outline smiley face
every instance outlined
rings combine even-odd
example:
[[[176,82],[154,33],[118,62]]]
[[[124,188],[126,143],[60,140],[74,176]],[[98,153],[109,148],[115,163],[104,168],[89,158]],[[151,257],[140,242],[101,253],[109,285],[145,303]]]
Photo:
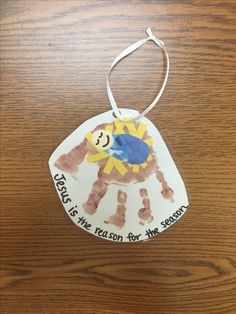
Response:
[[[113,140],[112,133],[108,131],[104,130],[96,130],[92,135],[92,141],[95,147],[102,150],[106,150],[110,148],[112,146],[113,142]]]

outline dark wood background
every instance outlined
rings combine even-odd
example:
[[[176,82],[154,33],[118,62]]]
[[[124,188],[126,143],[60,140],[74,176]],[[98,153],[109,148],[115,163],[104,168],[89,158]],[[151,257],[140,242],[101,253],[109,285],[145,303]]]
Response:
[[[236,313],[236,124],[235,67],[236,61],[235,38],[236,1],[21,1],[1,0],[1,286],[1,310],[3,314],[126,313],[181,313],[199,313],[203,314]],[[144,30],[150,26],[155,35],[164,41],[170,55],[171,69],[168,85],[158,105],[148,116],[156,124],[167,143],[186,184],[190,201],[190,208],[180,221],[161,235],[146,243],[118,244],[97,238],[76,227],[68,218],[55,191],[47,163],[51,153],[61,141],[86,119],[110,109],[106,94],[105,81],[109,66],[118,53],[132,43],[145,37]],[[119,104],[125,107],[143,109],[154,97],[163,74],[163,59],[161,53],[151,42],[119,64],[112,77],[112,87]]]

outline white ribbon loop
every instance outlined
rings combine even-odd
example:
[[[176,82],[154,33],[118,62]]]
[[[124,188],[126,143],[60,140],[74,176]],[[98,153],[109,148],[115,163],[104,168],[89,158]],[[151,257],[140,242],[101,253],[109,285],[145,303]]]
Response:
[[[141,113],[131,119],[131,121],[136,121],[138,120],[147,114],[156,104],[160,98],[165,88],[167,82],[169,71],[169,57],[163,42],[154,36],[150,28],[149,27],[146,31],[148,37],[144,39],[142,39],[136,42],[124,50],[116,57],[111,66],[108,73],[107,78],[106,85],[107,83],[107,90],[108,98],[109,100],[114,113],[118,119],[123,120],[124,118],[120,111],[119,110],[111,90],[109,81],[112,69],[116,66],[117,63],[130,54],[136,50],[148,41],[152,41],[161,48],[164,53],[166,64],[166,72],[164,80],[161,88],[159,92],[155,98],[149,106]]]

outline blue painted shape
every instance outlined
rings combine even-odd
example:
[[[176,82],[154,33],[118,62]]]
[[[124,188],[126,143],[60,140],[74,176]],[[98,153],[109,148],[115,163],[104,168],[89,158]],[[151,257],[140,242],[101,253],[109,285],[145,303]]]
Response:
[[[127,162],[131,164],[141,164],[145,162],[146,161],[149,154],[149,148],[147,144],[143,141],[136,137],[129,134],[113,134],[113,144],[106,152],[113,156],[113,157],[118,159],[124,162]]]

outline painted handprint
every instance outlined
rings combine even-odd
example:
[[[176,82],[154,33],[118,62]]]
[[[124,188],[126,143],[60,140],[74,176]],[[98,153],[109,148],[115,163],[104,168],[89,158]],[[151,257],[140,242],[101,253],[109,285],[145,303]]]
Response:
[[[91,132],[87,133],[83,141],[66,154],[61,155],[55,162],[55,166],[59,169],[68,173],[77,180],[79,180],[79,167],[82,162],[96,163],[99,167],[97,175],[97,180],[93,183],[92,188],[87,200],[83,205],[84,211],[88,214],[93,215],[97,212],[100,202],[107,192],[109,185],[114,184],[120,186],[117,196],[117,204],[116,211],[104,221],[106,223],[115,225],[121,229],[125,224],[126,216],[126,207],[127,199],[126,186],[133,184],[145,182],[145,180],[153,174],[160,183],[162,197],[173,202],[173,190],[169,187],[164,175],[160,169],[157,162],[156,154],[153,148],[153,140],[148,133],[146,124],[138,122],[122,121],[116,119],[111,123],[101,124],[94,128]],[[148,195],[148,190],[144,187],[139,190],[139,196],[142,199],[143,207],[136,210],[141,224],[149,223],[153,220],[152,211],[152,207]]]

